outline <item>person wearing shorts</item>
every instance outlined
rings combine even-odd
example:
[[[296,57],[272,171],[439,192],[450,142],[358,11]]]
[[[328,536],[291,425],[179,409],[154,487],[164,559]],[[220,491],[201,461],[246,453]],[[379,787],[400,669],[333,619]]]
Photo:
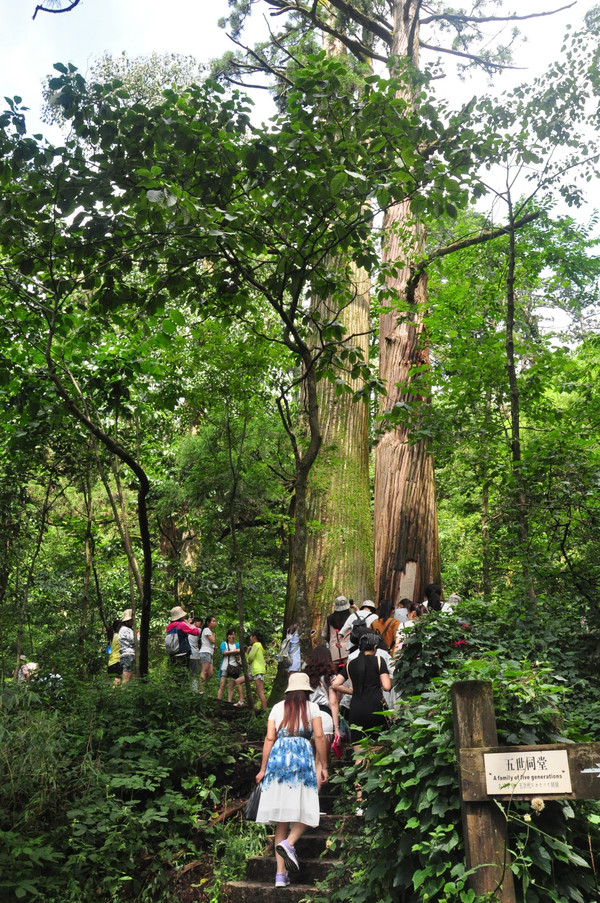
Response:
[[[189,669],[190,670],[192,691],[198,692],[199,684],[198,680],[200,673],[200,648],[199,644],[200,636],[200,630],[202,623],[201,618],[191,618],[192,625],[197,628],[197,635],[190,633],[186,635],[190,646]]]
[[[250,665],[250,675],[255,685],[257,694],[260,700],[263,711],[267,708],[267,702],[264,691],[264,682],[266,670],[265,657],[262,634],[258,631],[252,631],[250,638],[250,646],[247,652],[247,660]],[[240,684],[244,682],[244,676],[241,676],[235,683]]]
[[[213,661],[216,638],[215,634],[216,620],[215,616],[209,615],[205,621],[201,633],[200,652],[201,674],[201,679],[205,682],[213,677]]]
[[[219,674],[220,683],[217,695],[217,699],[222,699],[225,687],[228,683],[228,699],[229,703],[233,702],[234,687],[237,687],[239,699],[236,705],[241,707],[244,703],[243,690],[241,685],[238,681],[238,677],[228,675],[228,668],[230,663],[236,667],[240,676],[240,647],[238,642],[236,642],[236,632],[234,628],[229,628],[226,635],[226,640],[221,643],[220,648],[222,659]]]

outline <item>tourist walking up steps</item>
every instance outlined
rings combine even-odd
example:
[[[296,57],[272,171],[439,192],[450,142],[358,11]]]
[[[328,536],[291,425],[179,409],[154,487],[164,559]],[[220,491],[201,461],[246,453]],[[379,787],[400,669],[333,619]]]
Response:
[[[359,640],[359,653],[334,679],[331,686],[330,698],[335,725],[340,722],[336,719],[338,703],[335,695],[349,692],[344,685],[348,678],[351,682],[349,718],[353,743],[358,744],[368,730],[371,735],[386,725],[386,718],[382,713],[386,708],[381,691],[391,691],[391,682],[386,661],[375,654],[379,643],[379,634],[373,631],[368,631]],[[361,746],[355,746],[355,753],[360,754]]]
[[[311,686],[308,675],[302,672],[290,674],[284,701],[275,704],[268,717],[267,735],[264,742],[261,767],[255,781],[263,783],[256,821],[263,824],[276,823],[275,840],[276,873],[275,887],[286,887],[289,883],[288,872],[299,872],[299,863],[294,845],[307,828],[319,826],[319,808],[318,785],[327,781],[327,753],[320,710],[317,704],[309,701]],[[311,736],[315,743],[316,759],[311,744]]]
[[[213,677],[213,662],[216,639],[215,629],[216,627],[216,618],[212,615],[208,615],[203,624],[200,637],[200,650],[201,678],[204,683]]]
[[[239,642],[236,642],[236,630],[232,627],[227,630],[226,640],[220,643],[220,650],[222,658],[219,673],[219,688],[217,694],[217,699],[222,699],[226,684],[228,684],[228,702],[233,703],[234,688],[241,671],[240,648]],[[244,702],[243,692],[241,683],[237,683],[238,697],[238,701],[236,705],[241,706]]]
[[[321,636],[325,641],[331,654],[332,661],[340,668],[345,662],[348,656],[348,651],[349,633],[342,638],[340,632],[350,614],[350,604],[348,600],[345,596],[341,595],[334,600],[334,610],[327,618],[322,630]]]
[[[370,627],[377,618],[376,607],[374,601],[366,599],[362,602],[358,610],[350,614],[339,632],[340,638],[348,642],[348,650],[350,654],[356,647],[352,640],[352,631],[355,624],[363,622],[366,627]]]

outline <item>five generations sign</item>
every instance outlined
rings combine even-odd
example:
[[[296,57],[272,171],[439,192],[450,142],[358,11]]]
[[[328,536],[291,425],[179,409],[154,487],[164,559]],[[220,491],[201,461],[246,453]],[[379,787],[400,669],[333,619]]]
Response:
[[[472,801],[491,799],[526,799],[534,796],[548,799],[559,798],[600,799],[600,743],[556,745],[550,744],[536,746],[460,748],[458,752],[461,782],[461,793],[463,800]]]
[[[487,794],[494,795],[517,792],[523,794],[542,796],[546,794],[571,793],[572,787],[567,753],[566,749],[540,749],[533,752],[514,752],[509,749],[501,753],[483,753]]]

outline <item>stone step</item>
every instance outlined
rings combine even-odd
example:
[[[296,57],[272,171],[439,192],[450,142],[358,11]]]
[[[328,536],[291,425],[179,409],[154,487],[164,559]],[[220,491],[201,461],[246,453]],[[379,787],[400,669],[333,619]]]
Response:
[[[320,858],[322,854],[326,857],[331,856],[326,848],[326,843],[329,835],[325,832],[316,830],[305,833],[298,841],[296,845],[301,859],[313,859]],[[264,854],[269,855],[273,850],[273,842],[272,840]]]
[[[330,794],[322,793],[319,796],[319,803],[320,811],[332,814],[336,797]]]
[[[220,894],[220,903],[283,903],[299,903],[306,898],[310,900],[310,895],[315,892],[314,886],[303,884],[291,884],[287,887],[279,888],[274,887],[274,874],[272,874],[270,884],[247,881],[230,882],[222,886]]]
[[[312,828],[311,833],[318,831],[322,832],[328,836],[335,828],[338,822],[343,819],[346,828],[348,821],[347,823],[348,816],[335,815],[330,813],[320,814],[319,824],[318,828]]]
[[[323,880],[330,872],[333,859],[303,858],[299,844],[297,848],[299,855],[300,871],[296,879],[291,874],[292,883],[313,884],[318,880]],[[263,882],[267,884],[274,880],[276,868],[274,854],[268,856],[256,857],[248,860],[246,867],[246,879],[250,881]]]

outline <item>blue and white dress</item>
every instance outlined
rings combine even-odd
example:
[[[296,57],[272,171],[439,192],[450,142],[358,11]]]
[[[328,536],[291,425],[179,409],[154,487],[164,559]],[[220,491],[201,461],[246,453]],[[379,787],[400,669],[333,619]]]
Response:
[[[262,785],[262,789],[256,821],[263,824],[281,822],[299,822],[312,827],[319,826],[319,804],[315,761],[311,742],[313,718],[321,718],[321,712],[317,704],[308,702],[309,727],[307,732],[302,731],[290,736],[286,728],[279,733],[270,753]],[[269,720],[274,722],[277,730],[283,720],[284,710],[284,701],[274,706],[269,715]]]

